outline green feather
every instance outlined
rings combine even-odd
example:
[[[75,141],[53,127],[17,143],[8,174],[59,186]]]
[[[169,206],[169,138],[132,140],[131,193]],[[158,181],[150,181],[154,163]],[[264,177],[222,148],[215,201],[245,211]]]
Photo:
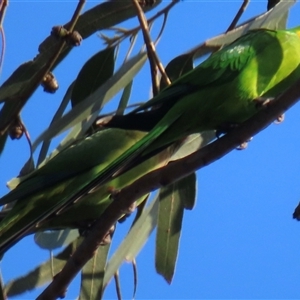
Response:
[[[98,189],[88,194],[82,199],[58,215],[46,220],[40,228],[33,228],[40,220],[41,216],[53,211],[62,206],[71,195],[79,191],[104,168],[147,134],[145,132],[116,129],[109,129],[98,132],[61,152],[42,167],[33,172],[28,176],[13,190],[1,199],[2,204],[17,200],[12,209],[0,223],[0,253],[29,231],[33,232],[37,230],[70,227],[77,227],[100,216],[104,210],[111,202],[110,197],[111,189],[121,189],[146,173],[165,164],[173,152],[173,147],[152,157],[103,185]]]

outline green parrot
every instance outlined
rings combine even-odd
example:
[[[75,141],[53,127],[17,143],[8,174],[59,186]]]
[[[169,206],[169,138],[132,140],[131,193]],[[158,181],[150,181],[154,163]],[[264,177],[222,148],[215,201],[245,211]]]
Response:
[[[32,226],[46,218],[49,214],[57,212],[63,207],[67,207],[77,199],[95,189],[99,188],[129,169],[133,163],[137,164],[142,162],[189,135],[198,132],[221,129],[226,125],[240,123],[246,120],[256,113],[259,108],[258,100],[275,97],[284,91],[300,77],[300,27],[288,30],[279,30],[259,29],[251,31],[212,55],[193,70],[175,81],[147,103],[122,118],[126,126],[134,128],[150,122],[149,132],[136,142],[109,159],[104,163],[99,163],[96,151],[89,150],[93,153],[81,176],[77,176],[78,170],[74,168],[61,172],[60,164],[56,164],[56,168],[50,167],[46,177],[41,169],[36,171],[36,176],[29,180],[0,200],[0,205],[16,200],[18,205],[24,207],[34,206],[34,202],[30,201],[26,204],[25,198],[35,191],[35,181],[41,187],[41,182],[46,183],[51,179],[57,189],[65,190],[63,194],[58,193],[51,201],[44,201],[43,212],[39,212],[22,223],[25,229]],[[14,220],[19,218],[18,214],[13,215],[13,210],[10,215],[0,223],[0,253],[5,247],[5,241],[11,238],[7,228]],[[42,190],[43,194],[52,193],[52,187]],[[77,153],[77,158],[85,155],[83,150]],[[63,172],[71,173],[67,179]],[[143,111],[153,107],[153,111]],[[112,121],[108,126],[114,126]],[[56,157],[58,161],[62,154]],[[61,164],[66,163],[61,159]],[[94,147],[97,148],[96,141]]]
[[[12,199],[19,199],[0,223],[0,253],[4,252],[25,234],[47,229],[79,228],[98,218],[111,202],[110,195],[113,189],[121,189],[148,172],[164,165],[175,151],[176,146],[170,147],[139,164],[109,181],[98,189],[88,194],[82,199],[73,204],[71,208],[48,217],[36,228],[40,216],[52,209],[60,200],[77,191],[87,182],[119,156],[146,135],[146,132],[117,129],[112,128],[100,131],[86,138],[72,146],[62,151],[40,168],[24,177],[14,190],[2,197],[1,201],[6,202]]]
[[[146,157],[191,134],[208,130],[223,130],[231,124],[237,124],[243,122],[255,114],[262,106],[262,101],[276,97],[300,78],[300,26],[292,29],[284,30],[256,29],[249,32],[213,54],[194,69],[173,82],[170,86],[164,89],[156,96],[146,103],[125,116],[112,118],[106,125],[113,127],[120,127],[128,129],[133,129],[144,126],[144,130],[149,130],[148,134],[99,173],[85,188],[85,192],[94,186],[100,185],[136,158]],[[154,108],[149,111],[143,111],[149,108]]]
[[[175,81],[168,87],[161,91],[158,95],[125,116],[115,116],[107,121],[107,127],[117,127],[129,129],[143,128],[151,133],[146,139],[152,140],[151,147],[147,147],[149,152],[191,133],[214,129],[222,129],[227,125],[241,123],[257,112],[260,100],[276,97],[297,80],[300,76],[299,64],[300,60],[300,26],[287,30],[281,30],[259,29],[253,30],[213,54],[198,66]],[[149,111],[143,111],[149,108],[155,108]]]

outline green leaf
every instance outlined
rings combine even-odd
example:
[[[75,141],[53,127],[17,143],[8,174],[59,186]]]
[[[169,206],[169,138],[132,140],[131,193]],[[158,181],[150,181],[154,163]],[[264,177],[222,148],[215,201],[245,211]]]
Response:
[[[83,101],[82,101],[60,119],[51,125],[49,129],[42,133],[33,144],[33,152],[41,141],[52,138],[62,132],[72,127],[78,123],[89,118],[88,122],[86,122],[85,127],[89,128],[96,118],[103,105],[107,102],[131,81],[141,68],[146,61],[147,57],[145,52],[140,53],[123,64],[119,70],[112,76],[110,80],[105,83]],[[72,139],[74,139],[74,133],[71,131]]]
[[[6,300],[7,298],[5,294],[3,282],[2,277],[0,277],[0,300]]]
[[[8,133],[6,132],[2,135],[0,135],[0,155],[1,155],[5,147],[6,141],[7,141]]]
[[[53,250],[69,244],[77,238],[79,237],[79,234],[77,229],[66,229],[64,230],[57,230],[53,231],[37,232],[34,236],[34,240],[35,242],[40,248],[49,250]]]
[[[267,9],[269,10],[273,8],[274,6],[280,2],[280,0],[268,0]]]
[[[166,67],[165,70],[171,82],[172,82],[193,69],[193,56],[190,54],[185,54],[178,56],[170,61]],[[166,83],[162,80],[161,79],[160,86],[160,90],[161,90],[166,87]]]
[[[194,173],[183,178],[176,183],[175,183],[177,190],[179,198],[181,199],[185,209],[190,210],[192,210],[195,206],[196,201],[197,197],[196,198],[197,186],[197,182],[196,173]]]
[[[131,81],[124,89],[122,95],[122,96],[120,100],[116,114],[118,115],[122,115],[127,106],[130,96],[132,88],[133,81]]]
[[[195,173],[182,179],[175,183],[161,189],[159,195],[159,206],[156,241],[156,254],[155,261],[156,271],[164,277],[166,281],[170,284],[174,275],[178,251],[184,208],[191,209],[194,205],[196,194],[196,190],[195,186],[196,182],[196,178]]]
[[[59,107],[54,115],[50,124],[50,126],[55,122],[61,118],[71,98],[72,91],[75,83],[75,81],[73,81],[68,88],[63,98]],[[39,155],[37,163],[37,167],[38,166],[44,161],[46,157],[50,146],[51,140],[52,139],[47,139],[49,140],[44,140]]]
[[[212,131],[207,131],[203,132],[200,134],[193,134],[185,138],[184,142],[180,147],[172,156],[170,160],[170,161],[174,161],[185,157],[196,151],[210,142],[216,138],[216,134],[215,131],[211,130]]]
[[[131,261],[136,257],[138,253],[145,243],[156,226],[157,222],[158,202],[158,198],[157,196],[143,212],[141,216],[135,223],[121,244],[111,258],[107,265],[103,284],[106,285],[114,275],[120,267],[124,260]]]
[[[110,244],[107,244],[98,248],[94,256],[87,262],[82,270],[81,277],[81,281],[80,294],[79,299],[84,300],[93,300],[102,299],[102,296],[104,289],[103,281],[107,257],[109,252]]]
[[[30,83],[32,76],[39,71],[38,66],[37,68],[33,62],[34,61],[30,61],[20,65],[12,74],[2,85],[0,89],[0,102],[2,102],[6,100],[9,101],[15,101],[11,98],[16,94],[16,92],[21,90],[22,88],[26,87],[26,85]]]
[[[91,94],[104,83],[113,75],[115,59],[114,58],[115,47],[109,47],[99,52],[90,58],[84,65],[80,71],[78,75],[72,92],[71,101],[73,107],[79,103]]]
[[[8,297],[16,296],[21,294],[35,289],[53,280],[53,274],[59,273],[67,261],[74,252],[77,246],[81,242],[81,238],[79,238],[74,241],[60,253],[51,260],[46,261],[25,275],[18,278],[12,280],[5,285],[5,291]]]

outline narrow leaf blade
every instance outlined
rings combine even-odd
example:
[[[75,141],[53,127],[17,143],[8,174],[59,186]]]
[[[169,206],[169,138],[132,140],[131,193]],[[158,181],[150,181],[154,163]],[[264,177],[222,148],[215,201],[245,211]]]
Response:
[[[156,241],[156,254],[155,261],[156,271],[163,276],[168,283],[171,283],[174,275],[178,253],[180,236],[181,232],[184,209],[186,208],[191,209],[194,205],[196,194],[195,190],[196,180],[195,173],[177,182],[161,189],[159,196],[160,201],[159,206]]]
[[[114,53],[115,47],[109,47],[97,53],[88,60],[84,65],[80,71],[76,79],[71,98],[72,106],[74,106],[79,103],[91,94],[98,88],[103,84],[113,75],[114,69]]]
[[[79,299],[86,300],[97,300],[101,299],[104,289],[103,281],[107,257],[109,252],[110,244],[108,244],[99,247],[96,252],[94,256],[87,262],[82,270],[81,277],[81,281],[80,294]]]

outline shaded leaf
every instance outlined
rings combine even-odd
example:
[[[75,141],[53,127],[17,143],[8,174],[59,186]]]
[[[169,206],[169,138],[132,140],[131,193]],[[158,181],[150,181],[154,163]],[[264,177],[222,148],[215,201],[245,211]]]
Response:
[[[116,114],[118,115],[122,115],[128,104],[128,103],[130,96],[132,88],[133,81],[132,81],[124,88],[121,99],[120,100]]]
[[[107,257],[109,252],[110,244],[107,244],[98,248],[94,256],[87,262],[82,270],[81,277],[81,281],[80,294],[79,299],[84,300],[93,300],[102,299],[102,296],[104,289],[103,281]]]
[[[166,67],[165,70],[171,82],[172,82],[193,69],[193,56],[190,54],[185,54],[178,56],[170,61]],[[160,90],[161,90],[166,87],[166,83],[162,80],[161,79],[160,86]]]
[[[75,83],[75,81],[73,81],[68,88],[65,94],[59,107],[54,115],[50,124],[50,126],[55,122],[61,118],[71,98],[72,91]],[[47,139],[49,140],[44,140],[39,155],[37,163],[38,168],[45,159],[46,157],[50,146],[51,140],[52,139]]]
[[[185,209],[192,210],[195,206],[196,201],[197,197],[196,198],[197,186],[197,182],[196,173],[194,173],[183,178],[176,183],[177,193],[178,191],[178,196],[182,201],[183,205]]]
[[[104,278],[104,285],[106,285],[114,275],[121,265],[125,259],[128,261],[132,261],[136,256],[145,243],[156,226],[157,222],[158,202],[158,198],[157,196],[143,212],[141,216],[135,223],[128,234],[122,242],[109,261],[106,270]]]
[[[182,225],[184,206],[183,195],[185,194],[183,190],[188,186],[180,181],[160,189],[159,198],[159,206],[156,241],[156,252],[155,261],[156,271],[163,276],[168,283],[171,283],[175,269],[178,251],[180,234]]]
[[[72,105],[73,107],[79,103],[91,94],[104,83],[113,75],[114,69],[114,53],[115,47],[109,47],[99,52],[90,58],[84,65],[80,71],[76,79],[75,84],[73,88],[71,99]]]
[[[51,231],[39,232],[35,233],[34,238],[35,243],[42,249],[53,250],[69,244],[77,238],[79,237],[79,234],[77,229],[67,229],[63,230],[59,230]]]
[[[2,135],[0,135],[0,155],[1,155],[5,147],[6,141],[7,141],[8,133],[6,132]]]
[[[79,238],[74,241],[60,253],[54,257],[52,261],[50,260],[43,263],[36,268],[25,275],[10,281],[5,286],[5,291],[8,297],[16,296],[26,292],[26,291],[30,291],[51,281],[53,277],[52,273],[51,264],[53,267],[53,273],[56,274],[62,269],[66,262],[74,252],[77,247],[81,241],[81,238]]]
[[[6,295],[5,294],[3,282],[1,276],[0,279],[0,300],[6,300]]]
[[[272,9],[274,6],[280,2],[280,0],[268,0],[267,9],[268,10]]]
[[[2,102],[6,100],[9,101],[16,101],[12,98],[16,93],[16,92],[27,86],[35,73],[39,71],[39,68],[32,62],[34,61],[30,61],[20,65],[12,74],[2,85],[0,89],[0,102]]]

